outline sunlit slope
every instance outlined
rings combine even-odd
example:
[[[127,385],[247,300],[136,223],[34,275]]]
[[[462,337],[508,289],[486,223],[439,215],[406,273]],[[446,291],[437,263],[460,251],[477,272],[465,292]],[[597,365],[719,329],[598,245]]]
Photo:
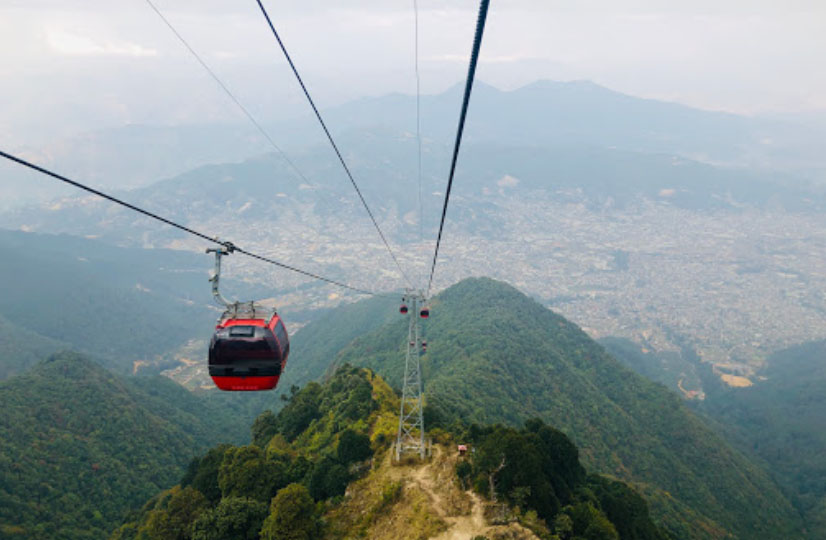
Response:
[[[121,519],[126,511],[137,506],[154,493],[175,483],[192,457],[214,443],[242,441],[247,429],[238,427],[227,414],[162,377],[127,379],[117,377],[86,358],[72,353],[61,353],[38,364],[28,372],[0,384],[0,504],[0,537],[28,539],[101,538]]]
[[[581,449],[585,464],[601,472],[632,481],[646,493],[655,516],[680,538],[723,538],[728,532],[740,538],[799,538],[800,518],[765,472],[732,449],[688,410],[674,394],[623,367],[577,327],[506,284],[488,279],[466,279],[436,297],[426,329],[429,346],[423,369],[428,400],[439,416],[486,423],[499,422],[515,424],[536,415],[569,435]],[[401,319],[355,341],[339,355],[339,361],[364,365],[386,375],[393,385],[400,381],[407,324]]]

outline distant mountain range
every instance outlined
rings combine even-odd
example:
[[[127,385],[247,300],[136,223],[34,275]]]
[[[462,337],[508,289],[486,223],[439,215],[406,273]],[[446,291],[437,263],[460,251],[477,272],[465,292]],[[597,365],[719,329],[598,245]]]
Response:
[[[620,93],[587,81],[562,82],[542,80],[512,91],[502,91],[480,82],[474,88],[466,135],[469,143],[488,142],[516,146],[580,145],[615,148],[644,153],[666,153],[709,162],[759,168],[824,170],[824,142],[822,129],[785,120],[764,120],[720,112],[706,111],[668,102],[640,98]],[[367,127],[380,125],[393,127],[414,125],[414,98],[400,94],[351,102],[328,112],[332,126]],[[463,87],[459,84],[441,94],[423,97],[423,131],[427,137],[448,142],[455,133],[455,124]]]
[[[539,81],[512,91],[502,91],[480,82],[475,87],[465,138],[467,144],[493,144],[510,147],[580,146],[615,149],[648,154],[666,154],[707,163],[798,175],[823,182],[826,169],[826,129],[819,124],[788,118],[751,118],[732,114],[700,110],[677,104],[629,96],[586,81],[561,82]],[[240,161],[273,150],[253,126],[240,125],[145,126],[133,125],[71,137],[40,148],[24,149],[25,155],[37,162],[102,187],[120,189],[143,186],[203,165]],[[337,139],[349,132],[385,132],[413,135],[416,125],[414,96],[396,94],[361,99],[322,111]],[[451,143],[455,133],[462,88],[457,85],[440,94],[422,96],[422,128],[425,139],[440,146]],[[265,128],[292,158],[326,142],[313,117],[300,111],[298,117]],[[6,207],[12,202],[42,197],[50,193],[70,193],[46,186],[16,168],[2,169],[4,178],[20,180],[17,184],[8,181]],[[784,182],[801,182],[790,175]],[[332,157],[326,147],[324,157]]]
[[[670,154],[641,153],[623,149],[572,144],[516,145],[500,142],[467,142],[463,148],[454,197],[462,202],[448,218],[470,232],[495,231],[509,219],[502,209],[503,198],[582,204],[595,209],[626,209],[645,201],[698,211],[757,209],[819,212],[824,206],[823,188],[797,181],[785,173],[771,173],[718,167]],[[336,160],[327,147],[317,146],[291,156],[305,176],[299,179],[282,158],[273,153],[236,163],[203,166],[170,179],[119,195],[129,201],[184,223],[220,229],[208,233],[234,236],[249,234],[235,225],[236,221],[270,227],[275,241],[284,240],[287,232],[307,230],[334,236],[353,230],[371,240],[373,235],[360,204]],[[339,140],[360,186],[382,226],[400,241],[418,240],[418,184],[416,179],[415,140],[384,129],[345,133]],[[146,218],[93,197],[77,194],[47,205],[28,207],[0,214],[0,226],[42,232],[99,235],[111,242],[167,246],[184,233],[159,226]],[[425,144],[422,184],[427,235],[439,224],[437,210],[450,161],[449,146],[432,141]]]

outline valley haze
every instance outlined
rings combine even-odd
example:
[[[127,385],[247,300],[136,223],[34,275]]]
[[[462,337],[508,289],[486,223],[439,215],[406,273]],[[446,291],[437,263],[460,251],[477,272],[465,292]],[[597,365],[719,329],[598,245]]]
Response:
[[[724,376],[754,378],[770,354],[794,344],[826,337],[826,220],[824,212],[826,138],[809,126],[787,120],[763,120],[627,96],[588,82],[540,81],[509,92],[480,83],[476,89],[436,282],[438,289],[467,276],[486,275],[513,283],[585,328],[594,337],[616,336],[631,339],[647,350],[697,355]],[[267,127],[291,133],[288,152],[310,183],[298,179],[279,155],[268,154],[253,134],[233,141],[242,128],[129,126],[69,139],[55,152],[31,152],[48,166],[62,165],[77,178],[89,176],[106,189],[115,187],[124,163],[137,185],[167,170],[173,176],[121,194],[130,200],[284,261],[366,287],[394,290],[403,285],[327,147],[322,146],[310,117],[302,117]],[[416,201],[415,138],[407,127],[414,121],[415,97],[398,94],[358,100],[324,111],[381,223],[418,279],[425,272],[436,226],[459,87],[422,98],[424,141],[422,238]],[[69,193],[45,203],[16,206],[0,215],[0,226],[27,231],[75,234],[122,245],[199,251],[201,243],[160,228],[96,198]],[[228,272],[258,284],[276,283],[284,307],[304,309],[336,305],[343,293],[311,283],[293,300],[282,293],[306,282],[302,278],[238,257],[228,260]],[[4,178],[16,188],[52,186],[44,179],[3,165]],[[690,366],[682,386],[695,397],[704,395]],[[181,174],[179,155],[189,155],[190,165],[213,161]],[[191,137],[203,144],[194,155]]]

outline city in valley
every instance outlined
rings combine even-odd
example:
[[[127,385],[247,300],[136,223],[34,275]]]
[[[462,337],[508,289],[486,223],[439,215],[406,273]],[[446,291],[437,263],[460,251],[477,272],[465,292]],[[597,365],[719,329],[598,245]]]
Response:
[[[462,224],[448,221],[434,292],[466,276],[487,276],[509,282],[582,327],[591,337],[624,337],[653,352],[678,351],[687,346],[731,384],[748,384],[771,353],[794,344],[826,337],[826,270],[821,263],[826,257],[826,218],[820,214],[746,208],[722,211],[685,210],[669,204],[667,198],[658,201],[644,200],[623,208],[558,201],[558,195],[539,191],[531,193],[482,194],[457,199],[453,212],[473,218]],[[361,220],[305,215],[301,219],[252,222],[252,231],[276,231],[281,241],[274,245],[271,235],[261,234],[248,245],[304,268],[314,268],[360,287],[382,290],[400,290],[405,284],[374,231]],[[233,271],[254,281],[275,280],[282,292],[278,301],[285,307],[318,308],[340,303],[340,292],[326,286],[297,290],[302,278],[238,257],[231,261]],[[424,239],[397,243],[403,266],[413,269],[410,277],[416,287],[425,285],[433,242],[426,233]],[[400,236],[418,230],[415,213],[399,216],[390,211],[384,223]],[[202,226],[232,233],[238,226],[235,220],[214,218]]]

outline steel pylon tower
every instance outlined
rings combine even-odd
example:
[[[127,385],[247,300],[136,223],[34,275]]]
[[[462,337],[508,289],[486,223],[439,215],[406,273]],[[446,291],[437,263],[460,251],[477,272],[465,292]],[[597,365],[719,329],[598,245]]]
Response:
[[[408,292],[405,297],[411,302],[408,311],[409,319],[407,349],[401,401],[398,432],[395,451],[397,462],[405,453],[417,453],[423,460],[426,452],[424,435],[425,431],[423,417],[422,386],[420,364],[421,337],[418,323],[420,304],[424,305],[424,299],[421,294]]]

